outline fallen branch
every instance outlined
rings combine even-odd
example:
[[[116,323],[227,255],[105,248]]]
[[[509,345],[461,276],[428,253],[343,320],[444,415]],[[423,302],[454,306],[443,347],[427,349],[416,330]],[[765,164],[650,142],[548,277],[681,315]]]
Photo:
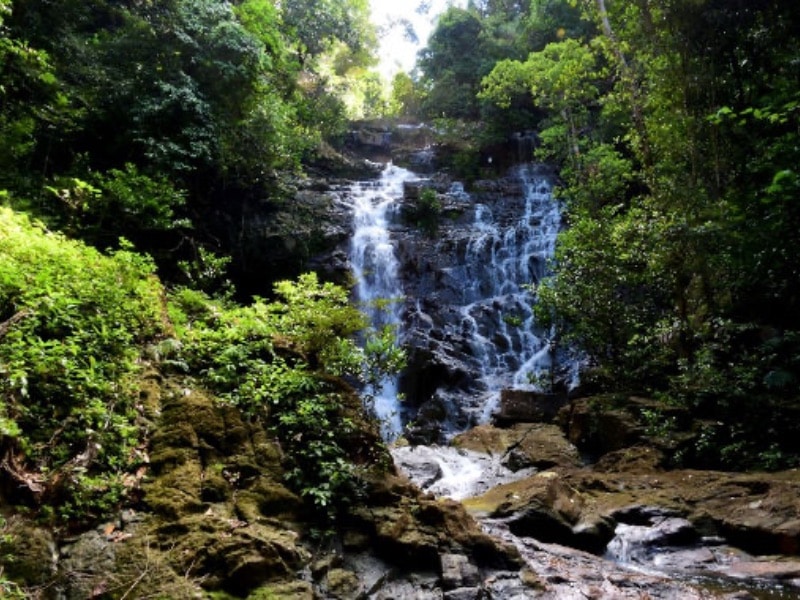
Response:
[[[27,309],[23,309],[18,312],[5,321],[0,324],[0,339],[2,339],[8,332],[12,326],[16,323],[29,316],[33,315],[33,311]]]

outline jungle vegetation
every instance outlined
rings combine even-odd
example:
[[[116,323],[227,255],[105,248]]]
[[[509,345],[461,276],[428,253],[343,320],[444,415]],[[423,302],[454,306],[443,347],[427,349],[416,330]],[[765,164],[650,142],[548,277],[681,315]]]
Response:
[[[342,289],[307,275],[294,281],[265,281],[269,298],[237,303],[225,272],[230,250],[214,236],[214,224],[245,198],[257,198],[276,213],[293,208],[286,182],[314,161],[321,146],[341,142],[349,116],[397,114],[434,121],[447,142],[459,144],[452,169],[469,179],[481,175],[481,151],[500,148],[514,131],[535,131],[538,143],[530,158],[556,165],[568,228],[560,236],[553,277],[537,288],[539,319],[552,324],[558,341],[580,349],[588,359],[586,390],[638,393],[689,408],[704,424],[681,459],[692,464],[735,468],[796,466],[799,444],[800,310],[797,250],[800,242],[800,14],[789,0],[475,0],[443,13],[414,73],[397,75],[390,99],[378,94],[373,55],[376,39],[365,0],[218,1],[0,0],[0,408],[0,459],[3,479],[25,491],[21,500],[53,521],[87,523],[119,502],[146,432],[138,420],[135,377],[153,355],[250,413],[269,419],[288,447],[302,431],[338,432],[293,449],[290,472],[295,489],[321,511],[356,493],[358,473],[342,441],[353,432],[330,377],[361,380],[400,363],[385,332],[376,332],[369,356],[351,340],[366,325]]]

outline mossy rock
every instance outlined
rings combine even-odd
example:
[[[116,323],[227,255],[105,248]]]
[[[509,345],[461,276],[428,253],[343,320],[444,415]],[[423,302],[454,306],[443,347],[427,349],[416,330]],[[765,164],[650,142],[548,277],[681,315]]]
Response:
[[[273,583],[260,587],[252,592],[247,596],[247,600],[314,600],[315,596],[311,584],[304,581],[290,581]]]
[[[148,533],[140,535],[140,540],[150,539],[151,549],[156,548],[167,567],[174,572],[186,574],[187,578],[197,580],[203,588],[209,591],[224,591],[239,597],[245,597],[254,590],[272,581],[294,578],[296,574],[309,560],[309,555],[299,543],[299,534],[275,522],[249,522],[240,519],[229,504],[217,504],[209,507],[204,513],[187,516],[177,521],[153,520],[148,527]]]
[[[325,586],[330,597],[339,600],[346,600],[360,596],[361,589],[362,585],[357,574],[351,571],[340,568],[333,568],[327,574],[325,580]]]
[[[7,578],[25,587],[45,585],[50,582],[55,574],[56,543],[50,531],[37,526],[17,515],[8,519],[0,537],[0,571]]]
[[[201,512],[205,509],[201,494],[202,470],[199,461],[190,461],[159,476],[155,479],[144,484],[145,502],[153,512],[170,519],[178,519],[187,514]]]
[[[238,491],[235,496],[234,502],[238,513],[246,520],[256,520],[262,517],[277,517],[293,519],[304,511],[304,504],[299,497],[284,486],[266,477],[262,477],[250,489]]]

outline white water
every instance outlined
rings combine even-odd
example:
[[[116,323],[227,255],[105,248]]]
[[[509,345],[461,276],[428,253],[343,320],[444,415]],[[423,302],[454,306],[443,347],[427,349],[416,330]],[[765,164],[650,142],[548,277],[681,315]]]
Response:
[[[543,388],[554,365],[550,334],[536,327],[532,310],[533,297],[531,287],[547,275],[548,264],[554,254],[556,238],[561,225],[561,214],[558,202],[553,199],[549,181],[538,174],[532,165],[521,165],[516,173],[522,183],[524,204],[511,218],[493,214],[492,207],[478,203],[475,208],[474,236],[466,248],[463,272],[457,275],[463,282],[463,303],[459,310],[461,317],[460,329],[470,336],[471,350],[480,363],[480,379],[486,391],[479,422],[487,422],[497,406],[501,389],[509,388],[536,390]]]
[[[472,391],[471,411],[478,423],[489,421],[498,404],[501,390],[510,388],[546,391],[554,365],[554,352],[550,333],[536,326],[532,308],[534,298],[531,286],[537,284],[546,275],[561,224],[560,206],[552,197],[549,179],[539,173],[533,165],[520,165],[514,174],[520,187],[487,203],[474,202],[474,216],[467,240],[450,266],[441,269],[442,276],[455,298],[444,334],[465,339],[474,362],[473,373],[478,386]],[[350,248],[350,259],[357,284],[356,294],[375,329],[391,326],[399,338],[402,334],[401,309],[403,290],[398,275],[399,266],[390,234],[392,215],[400,206],[405,182],[418,179],[414,172],[389,164],[376,181],[355,183],[348,191],[348,203],[352,208],[354,232]],[[402,431],[396,378],[384,380],[374,400],[375,415],[382,420],[384,438],[394,440]],[[470,195],[456,182],[447,193],[461,202],[470,202]],[[444,256],[453,251],[447,236],[442,236]],[[418,297],[415,314],[421,323],[433,322],[425,321]]]
[[[503,456],[485,454],[449,446],[429,446],[419,445],[398,447],[391,449],[395,464],[416,484],[425,491],[440,497],[462,500],[482,494],[492,487],[529,476],[533,473],[534,469],[525,469],[513,472],[502,464]]]
[[[371,324],[377,331],[386,326],[392,327],[399,338],[401,331],[400,309],[403,293],[398,276],[398,262],[391,242],[389,230],[390,216],[403,195],[403,183],[417,178],[411,171],[388,164],[377,181],[355,183],[348,192],[348,201],[352,204],[354,232],[350,248],[350,259],[357,284],[356,294],[363,311],[368,315]],[[402,430],[397,389],[397,377],[383,379],[374,398],[374,412],[381,422],[383,438],[390,441],[396,438]]]

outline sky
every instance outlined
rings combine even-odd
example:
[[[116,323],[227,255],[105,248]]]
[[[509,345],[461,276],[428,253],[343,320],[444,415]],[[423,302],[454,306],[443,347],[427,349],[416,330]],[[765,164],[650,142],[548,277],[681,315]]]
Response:
[[[406,19],[410,21],[418,38],[418,44],[405,39],[403,27],[390,27],[388,33],[382,37],[380,51],[380,72],[389,81],[398,70],[409,71],[414,67],[417,51],[426,45],[426,41],[432,30],[437,16],[451,4],[461,6],[466,4],[466,0],[370,0],[373,21],[380,29],[399,19]]]

